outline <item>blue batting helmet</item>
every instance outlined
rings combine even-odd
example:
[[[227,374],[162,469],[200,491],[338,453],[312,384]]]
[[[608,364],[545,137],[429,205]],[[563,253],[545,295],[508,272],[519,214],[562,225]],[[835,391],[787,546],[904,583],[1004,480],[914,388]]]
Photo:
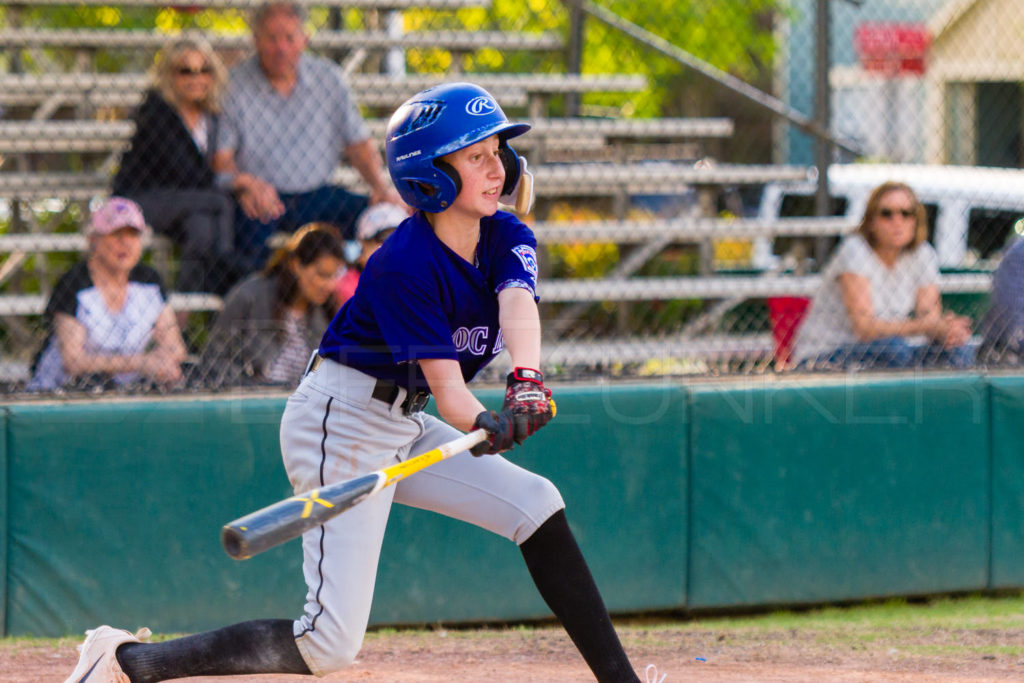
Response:
[[[521,160],[507,143],[507,139],[525,133],[531,125],[510,123],[494,98],[484,89],[474,84],[459,82],[432,87],[415,95],[398,108],[389,121],[386,131],[386,158],[391,178],[402,199],[409,205],[428,212],[441,212],[451,205],[461,188],[460,175],[441,157],[497,134],[500,140],[500,156],[507,174],[501,194],[508,194],[519,180]]]

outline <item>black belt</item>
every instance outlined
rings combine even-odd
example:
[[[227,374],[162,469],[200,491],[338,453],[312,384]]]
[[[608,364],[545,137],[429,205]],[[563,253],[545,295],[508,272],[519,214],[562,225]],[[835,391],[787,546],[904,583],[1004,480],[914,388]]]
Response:
[[[394,405],[401,391],[400,387],[391,380],[377,379],[371,395],[372,398]],[[428,403],[430,394],[425,391],[412,392],[407,390],[406,397],[400,405],[405,415],[422,411]],[[307,373],[315,371],[323,361],[323,357],[318,354],[311,360]]]
[[[389,404],[393,405],[400,394],[400,386],[389,380],[377,379],[371,397]],[[406,415],[422,411],[427,405],[430,393],[423,391],[412,392],[407,390],[405,399],[401,402],[401,408]]]

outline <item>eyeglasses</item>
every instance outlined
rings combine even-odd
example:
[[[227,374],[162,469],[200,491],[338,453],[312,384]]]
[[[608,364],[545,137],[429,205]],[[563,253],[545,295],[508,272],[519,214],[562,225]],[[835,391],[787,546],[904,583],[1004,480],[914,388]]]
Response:
[[[213,73],[213,69],[209,65],[205,65],[197,69],[186,66],[180,66],[176,68],[175,73],[180,76],[187,76],[210,75]]]
[[[916,211],[912,209],[894,209],[886,207],[880,209],[878,213],[881,218],[889,219],[898,214],[904,218],[911,218],[916,215]]]

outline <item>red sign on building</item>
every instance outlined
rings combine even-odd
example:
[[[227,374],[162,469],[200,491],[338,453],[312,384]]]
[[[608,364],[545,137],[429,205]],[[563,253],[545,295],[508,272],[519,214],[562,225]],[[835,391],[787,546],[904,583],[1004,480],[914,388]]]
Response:
[[[856,51],[861,63],[865,70],[884,73],[891,76],[899,74],[925,74],[927,53],[931,43],[931,37],[926,27],[922,24],[882,22],[864,22],[856,28],[854,38]]]

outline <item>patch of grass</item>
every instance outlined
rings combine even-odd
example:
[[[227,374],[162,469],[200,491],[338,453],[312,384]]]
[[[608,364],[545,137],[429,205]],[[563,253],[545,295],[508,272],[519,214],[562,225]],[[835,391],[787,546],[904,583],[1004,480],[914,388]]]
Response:
[[[921,603],[909,603],[905,600],[895,599],[882,602],[844,607],[828,607],[805,610],[781,611],[763,615],[702,619],[691,622],[697,628],[725,628],[731,630],[773,630],[790,628],[845,629],[866,625],[875,630],[885,627],[932,626],[967,629],[1024,627],[1024,593],[1003,596],[976,596],[938,598]]]
[[[1021,657],[1024,653],[1024,615],[1024,595],[1015,594],[1000,596],[973,596],[937,599],[921,602],[894,600],[844,607],[828,607],[803,610],[781,611],[760,615],[717,617],[627,626],[619,631],[631,642],[648,646],[658,646],[658,634],[681,633],[697,641],[723,647],[766,647],[773,643],[800,643],[801,648],[823,651],[887,651],[894,648],[900,656],[971,658],[982,656]]]

